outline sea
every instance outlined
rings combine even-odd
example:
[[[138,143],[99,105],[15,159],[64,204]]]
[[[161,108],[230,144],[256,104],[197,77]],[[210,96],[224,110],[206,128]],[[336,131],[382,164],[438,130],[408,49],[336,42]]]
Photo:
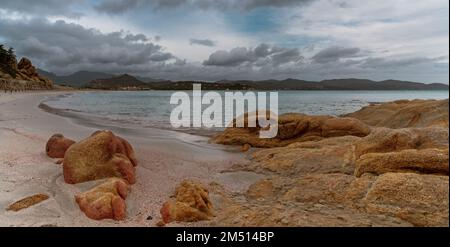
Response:
[[[170,98],[176,91],[88,91],[84,92],[69,93],[56,96],[51,96],[43,102],[48,108],[59,111],[71,112],[71,116],[83,115],[85,119],[96,118],[115,126],[148,128],[171,129],[170,118],[171,112],[178,105],[170,103]],[[279,114],[292,112],[313,115],[332,115],[337,116],[356,111],[372,103],[378,103],[406,99],[449,99],[449,91],[359,91],[322,91],[278,91],[278,108]],[[219,131],[219,128],[184,128],[180,129],[173,129],[191,133],[205,135]],[[225,102],[225,91],[216,91],[221,95],[221,99]],[[230,114],[229,109],[223,108],[223,114]],[[186,91],[191,97],[193,92]],[[203,105],[204,110],[209,105]]]

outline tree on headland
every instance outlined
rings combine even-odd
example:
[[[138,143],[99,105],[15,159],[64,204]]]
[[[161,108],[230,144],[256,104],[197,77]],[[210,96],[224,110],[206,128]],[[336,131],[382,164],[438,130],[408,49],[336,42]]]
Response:
[[[16,77],[16,71],[14,67],[12,66],[14,66],[16,62],[16,58],[14,50],[11,46],[9,49],[5,49],[5,45],[1,44],[0,45],[0,69],[14,78]]]

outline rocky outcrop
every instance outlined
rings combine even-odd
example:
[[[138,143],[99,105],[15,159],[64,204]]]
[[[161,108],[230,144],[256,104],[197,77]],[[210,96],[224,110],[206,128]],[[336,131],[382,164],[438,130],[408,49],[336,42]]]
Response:
[[[357,158],[366,153],[374,153],[395,152],[407,149],[415,149],[438,148],[443,149],[448,148],[448,138],[449,136],[448,129],[442,128],[431,127],[429,128],[407,128],[401,129],[379,128],[374,129],[371,134],[361,139],[355,143],[355,155]]]
[[[35,67],[34,67],[29,59],[24,57],[19,62],[17,66],[17,70],[24,76],[31,77],[37,77],[39,76],[37,72]]]
[[[245,127],[234,127],[226,128],[224,132],[213,137],[211,141],[215,143],[229,145],[243,145],[248,144],[253,147],[262,147],[264,148],[285,146],[295,142],[314,141],[320,140],[324,138],[343,136],[349,135],[362,137],[368,135],[371,130],[367,125],[357,119],[349,118],[340,118],[329,116],[311,116],[300,114],[289,113],[278,116],[278,135],[274,138],[259,138],[259,127]],[[244,119],[245,123],[248,121]]]
[[[358,119],[371,126],[394,128],[421,127],[428,127],[435,126],[448,128],[449,124],[449,99],[444,100],[402,100],[379,104],[372,104],[353,113],[347,114],[344,116]]]
[[[63,171],[65,182],[73,184],[93,180],[111,177],[115,177],[124,178],[129,184],[135,184],[135,167],[137,163],[132,146],[125,140],[115,135],[110,131],[97,131],[89,137],[81,141],[70,146],[65,154],[63,164]]]
[[[75,200],[81,209],[85,214],[88,217],[95,220],[108,219],[123,220],[126,216],[126,207],[125,200],[128,194],[129,186],[127,182],[120,178],[109,178],[107,181],[87,191],[75,196]]]
[[[53,88],[53,82],[50,80],[38,74],[37,69],[33,65],[29,59],[24,57],[16,65],[16,60],[12,61],[8,66],[14,72],[14,76],[8,73],[2,72],[0,69],[0,90],[24,90],[45,89],[49,89]]]
[[[193,221],[208,220],[214,215],[211,200],[210,202],[208,191],[203,185],[197,182],[193,181],[184,181],[179,185],[177,187],[175,193],[175,198],[164,203],[160,211],[163,221],[167,223],[174,221],[185,221],[189,222]]]
[[[351,175],[336,173],[334,174],[322,174],[308,175],[295,179],[280,177],[262,180],[252,185],[245,194],[247,200],[235,199],[222,206],[212,224],[230,226],[412,226],[448,226],[448,201],[449,197],[448,176],[423,175],[408,173],[388,173],[378,176],[365,176],[358,178]]]
[[[409,173],[387,173],[378,177],[369,190],[363,200],[367,212],[373,214],[382,214],[391,215],[407,221],[416,226],[448,226],[449,222],[449,176],[422,175]]]
[[[214,226],[449,226],[449,210],[448,119],[448,100],[446,101],[398,101],[369,107],[343,118],[320,116],[311,118],[301,114],[289,114],[279,118],[281,132],[277,137],[268,140],[258,139],[258,128],[229,128],[212,140],[215,142],[232,145],[245,143],[257,147],[267,147],[249,151],[250,162],[243,164],[235,164],[228,172],[253,172],[264,174],[266,178],[252,184],[246,192],[241,194],[224,190],[220,192],[212,191],[217,215],[210,223]]]
[[[36,87],[42,88],[49,89],[53,87],[53,85],[52,81],[39,75],[36,69],[28,58],[23,57],[19,62],[17,66],[18,74],[17,72],[17,77],[16,79],[34,82],[37,84]]]
[[[449,153],[448,149],[444,150],[438,149],[424,149],[420,150],[412,149],[408,149],[397,152],[381,153],[371,153],[363,155],[357,160],[355,170],[355,176],[358,177],[365,173],[381,174],[389,172],[412,172],[426,174],[434,174],[449,175]]]
[[[285,176],[296,177],[302,175],[314,173],[333,173],[338,172],[348,174],[353,174],[354,166],[354,143],[361,138],[352,136],[344,136],[324,139],[319,141],[313,141],[293,143],[285,147],[281,147],[259,150],[252,153],[251,157],[254,162],[244,168],[261,173],[274,173]]]
[[[49,157],[54,158],[64,158],[65,153],[69,147],[75,143],[76,142],[72,140],[65,137],[61,134],[54,134],[48,141],[46,145],[46,153]]]

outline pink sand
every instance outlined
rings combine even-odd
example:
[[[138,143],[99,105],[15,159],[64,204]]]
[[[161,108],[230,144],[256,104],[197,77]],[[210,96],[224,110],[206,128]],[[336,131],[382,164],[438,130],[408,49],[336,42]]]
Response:
[[[41,226],[46,225],[69,226],[154,226],[160,218],[159,209],[172,193],[176,185],[184,179],[196,179],[206,183],[216,181],[233,191],[243,191],[253,182],[260,178],[258,174],[220,173],[238,162],[246,162],[244,155],[238,152],[230,152],[219,146],[206,143],[208,138],[172,131],[145,128],[132,130],[113,129],[114,132],[128,140],[135,148],[139,164],[137,168],[137,183],[132,186],[132,190],[127,200],[128,217],[123,221],[104,220],[97,221],[87,218],[79,209],[73,198],[74,194],[86,190],[98,181],[74,185],[64,184],[61,165],[54,164],[54,160],[45,155],[45,143],[52,134],[59,133],[79,141],[98,129],[75,124],[73,120],[49,113],[38,108],[39,103],[49,96],[65,92],[29,92],[18,94],[0,94],[0,226]],[[44,193],[50,196],[48,200],[19,212],[5,211],[6,207],[13,202],[36,193]],[[203,222],[194,225],[207,224]],[[151,220],[146,219],[151,216]]]

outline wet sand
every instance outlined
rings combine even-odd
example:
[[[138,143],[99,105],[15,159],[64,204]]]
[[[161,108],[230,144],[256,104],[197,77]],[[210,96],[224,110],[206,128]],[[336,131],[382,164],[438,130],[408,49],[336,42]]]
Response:
[[[196,179],[204,183],[218,182],[231,191],[243,191],[252,183],[261,178],[261,175],[250,173],[222,173],[234,164],[247,162],[245,155],[233,149],[207,143],[208,138],[179,132],[149,128],[125,128],[112,126],[104,122],[87,121],[79,117],[51,113],[39,108],[40,103],[48,97],[66,93],[64,92],[28,92],[16,94],[0,94],[0,226],[124,226],[154,226],[160,218],[159,209],[172,193],[176,185],[184,179]],[[61,133],[74,140],[81,140],[99,129],[109,129],[128,140],[135,149],[139,164],[136,171],[137,183],[133,185],[130,195],[126,200],[128,215],[125,221],[102,220],[97,222],[86,217],[79,209],[73,198],[74,194],[86,190],[100,181],[95,181],[74,185],[64,183],[61,165],[57,165],[54,160],[45,155],[45,143],[52,134]],[[38,193],[47,194],[51,198],[30,208],[15,212],[5,210],[10,204],[23,198]],[[206,224],[201,222],[192,225]]]

